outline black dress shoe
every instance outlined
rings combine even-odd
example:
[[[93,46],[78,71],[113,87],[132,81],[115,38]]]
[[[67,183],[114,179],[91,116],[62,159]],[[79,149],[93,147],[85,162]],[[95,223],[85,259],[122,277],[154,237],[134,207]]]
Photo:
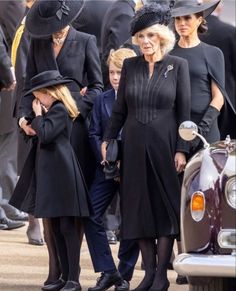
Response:
[[[115,285],[115,289],[113,290],[118,291],[129,291],[129,282],[125,281],[127,280],[122,280],[122,283],[118,285]]]
[[[100,278],[98,278],[96,285],[96,286],[88,288],[88,291],[104,291],[108,289],[114,285],[121,285],[123,280],[119,272],[117,270],[115,273],[111,274],[103,272]]]
[[[6,217],[0,219],[0,224],[6,225],[7,227],[3,229],[6,230],[10,230],[19,228],[25,226],[25,223],[21,221],[18,221],[12,220]]]
[[[42,288],[43,291],[58,291],[60,290],[65,286],[66,282],[65,280],[64,282],[64,280],[60,278],[61,279],[59,279],[56,281],[50,284],[46,285],[45,284]]]
[[[67,281],[65,286],[60,290],[63,291],[81,291],[82,289],[81,290],[81,286],[78,282],[72,281]]]
[[[176,284],[181,285],[189,284],[188,283],[188,281],[186,276],[178,275],[176,279]]]

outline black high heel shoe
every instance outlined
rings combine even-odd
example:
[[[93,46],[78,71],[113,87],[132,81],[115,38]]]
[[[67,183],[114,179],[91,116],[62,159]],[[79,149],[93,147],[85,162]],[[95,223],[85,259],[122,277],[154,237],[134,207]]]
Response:
[[[154,278],[154,274],[153,273],[153,277],[148,280],[147,278],[146,281],[148,281],[144,283],[145,277],[144,278],[141,282],[137,287],[138,288],[136,288],[131,291],[148,291],[151,287],[153,283]]]
[[[156,288],[152,288],[152,287],[147,291],[167,291],[169,288],[170,284],[171,283],[167,280],[163,287],[161,288],[157,288],[159,289]]]

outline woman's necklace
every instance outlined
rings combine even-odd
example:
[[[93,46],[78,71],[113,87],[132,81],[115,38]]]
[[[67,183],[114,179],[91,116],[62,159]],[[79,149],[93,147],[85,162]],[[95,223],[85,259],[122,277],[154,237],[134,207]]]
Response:
[[[65,31],[61,37],[57,37],[53,35],[52,36],[53,43],[57,46],[62,45],[64,42],[67,36],[69,30],[69,26]]]
[[[66,35],[65,37],[59,38],[57,38],[53,37],[53,43],[56,45],[62,45],[64,42],[66,38]]]

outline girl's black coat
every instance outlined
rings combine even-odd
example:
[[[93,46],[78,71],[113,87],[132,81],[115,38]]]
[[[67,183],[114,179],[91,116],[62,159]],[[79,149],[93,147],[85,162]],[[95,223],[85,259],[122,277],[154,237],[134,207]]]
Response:
[[[50,217],[73,216],[89,216],[89,210],[87,196],[87,192],[82,174],[76,157],[70,142],[70,136],[72,128],[72,120],[69,116],[67,110],[61,102],[55,102],[48,112],[43,116],[39,116],[34,119],[32,123],[32,128],[37,132],[38,141],[32,149],[28,159],[24,167],[18,183],[10,202],[14,206],[25,211],[33,214],[37,217]],[[35,156],[34,160],[30,157]]]

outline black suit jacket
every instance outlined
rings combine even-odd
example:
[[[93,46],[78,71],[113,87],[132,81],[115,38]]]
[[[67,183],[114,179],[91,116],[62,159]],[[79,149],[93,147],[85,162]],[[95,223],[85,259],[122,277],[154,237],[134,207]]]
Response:
[[[75,29],[79,31],[94,35],[96,36],[97,41],[97,45],[99,49],[100,54],[101,52],[101,31],[102,21],[107,10],[110,5],[116,0],[94,0],[96,1],[87,0],[85,2],[81,12],[79,16],[72,24]]]
[[[8,54],[8,49],[4,34],[0,25],[0,90],[4,87],[6,87],[10,85],[13,81],[13,79],[12,74],[10,69],[11,67],[11,62],[10,58]]]
[[[1,25],[7,41],[9,48],[10,48],[12,43],[15,31],[18,24],[24,15],[25,9],[24,1],[22,0],[15,1],[11,0],[12,1],[7,0],[9,1],[0,1],[0,25]]]
[[[0,25],[0,92],[0,135],[11,132],[14,128],[14,124],[12,116],[12,109],[13,103],[12,105],[13,97],[12,99],[13,94],[11,92],[5,91],[1,91],[2,88],[7,87],[13,82],[13,78],[11,70],[11,61],[8,53],[8,49],[4,35]]]
[[[102,23],[101,36],[102,66],[103,76],[103,80],[105,88],[109,88],[108,69],[106,63],[111,49],[118,49],[130,36],[130,23],[135,11],[135,2],[132,0],[117,0],[109,7],[105,15]]]
[[[220,20],[218,17],[211,15],[207,18],[208,30],[206,34],[200,36],[201,40],[211,45],[213,45],[221,49],[224,55],[225,63],[225,87],[228,95],[233,106],[234,110],[236,110],[236,47],[236,43],[235,39],[236,33],[236,28],[233,26]],[[226,134],[230,134],[232,138],[236,138],[236,130],[235,125],[236,121],[236,117],[231,107],[227,102],[221,112],[219,120],[219,126],[222,138],[225,138]]]

